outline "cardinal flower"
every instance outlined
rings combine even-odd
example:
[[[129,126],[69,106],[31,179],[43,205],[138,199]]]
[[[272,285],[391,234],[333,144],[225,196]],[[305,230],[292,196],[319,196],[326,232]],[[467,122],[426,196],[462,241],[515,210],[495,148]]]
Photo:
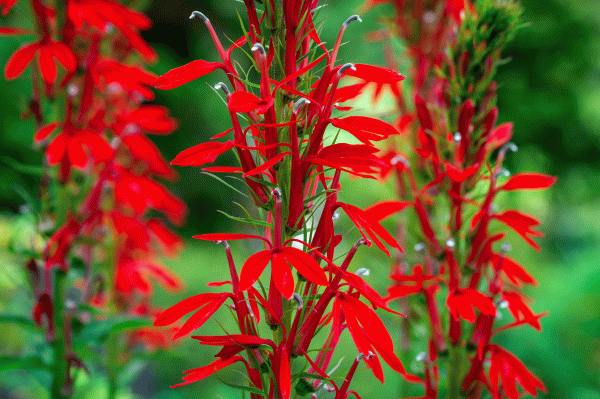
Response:
[[[57,72],[55,60],[69,72],[73,72],[77,67],[77,61],[72,51],[68,46],[61,42],[53,41],[49,39],[40,40],[42,41],[30,43],[22,47],[12,54],[7,63],[4,72],[6,80],[13,80],[20,76],[37,55],[38,66],[44,81],[48,83],[54,83],[57,77]]]

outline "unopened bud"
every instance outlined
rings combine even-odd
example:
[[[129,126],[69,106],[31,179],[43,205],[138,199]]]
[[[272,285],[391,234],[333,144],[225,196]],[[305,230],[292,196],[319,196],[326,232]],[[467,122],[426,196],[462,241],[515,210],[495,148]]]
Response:
[[[362,20],[359,15],[353,15],[349,17],[348,17],[344,23],[343,24],[344,26],[348,26],[351,22],[357,21],[362,22]]]
[[[209,19],[202,13],[198,11],[193,11],[190,16],[189,19],[193,19],[197,18],[201,19],[203,23],[209,22]]]

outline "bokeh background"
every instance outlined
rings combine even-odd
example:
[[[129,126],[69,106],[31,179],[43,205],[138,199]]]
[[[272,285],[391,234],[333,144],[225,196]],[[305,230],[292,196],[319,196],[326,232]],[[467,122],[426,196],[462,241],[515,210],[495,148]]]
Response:
[[[549,311],[540,334],[526,326],[504,334],[501,343],[520,357],[548,386],[548,398],[600,398],[600,117],[600,0],[522,0],[528,26],[520,31],[504,55],[511,60],[501,67],[498,77],[500,122],[514,121],[514,140],[521,150],[507,161],[511,172],[532,171],[559,176],[558,183],[549,191],[516,193],[504,200],[541,219],[546,237],[538,240],[543,250],[538,253],[514,239],[512,254],[538,278],[539,286],[526,291],[535,301],[535,312]],[[28,225],[18,214],[26,195],[35,195],[39,180],[35,173],[42,157],[32,149],[33,122],[18,119],[26,100],[29,83],[24,79],[7,83],[0,79],[0,272],[0,312],[18,312],[27,315],[31,306],[20,260],[6,249],[8,237]],[[180,258],[165,261],[187,283],[187,291],[173,295],[157,291],[157,302],[165,307],[193,294],[206,291],[205,282],[226,276],[225,258],[220,247],[192,241],[190,235],[241,228],[216,210],[240,216],[241,210],[233,203],[247,201],[220,183],[193,168],[179,169],[180,179],[169,187],[187,202],[190,210],[186,226],[178,230],[188,243]],[[243,2],[228,1],[144,0],[138,3],[154,22],[154,28],[143,35],[160,54],[160,62],[149,69],[158,74],[195,59],[218,60],[208,34],[200,22],[187,20],[191,11],[198,9],[208,15],[224,43],[241,35],[238,13],[244,17]],[[202,382],[173,390],[167,387],[180,381],[182,371],[209,363],[213,354],[188,340],[170,350],[131,364],[122,380],[121,397],[166,398],[239,398],[239,394],[222,384],[214,376]],[[167,159],[229,127],[223,104],[210,87],[225,76],[212,75],[177,89],[157,93],[155,103],[168,106],[181,127],[170,137],[152,137]],[[364,23],[350,26],[345,37],[349,43],[340,50],[340,61],[383,64],[383,44],[366,42],[365,34],[379,28],[378,15],[391,14],[391,7],[383,5],[362,16]],[[0,398],[44,398],[45,375],[0,370]],[[332,43],[341,23],[360,8],[360,0],[331,0],[319,15],[326,20],[321,39]],[[374,250],[366,250],[354,265],[371,268],[370,283],[384,293],[389,261]],[[390,374],[384,387],[366,374],[355,382],[364,398],[397,396],[399,380]],[[31,346],[28,335],[16,327],[0,324],[0,356],[10,355],[16,347]],[[389,187],[375,185],[367,190],[354,190],[351,181],[342,196],[353,204],[369,205],[392,193]],[[101,374],[90,381],[80,380],[87,388],[79,397],[103,398],[106,390]],[[0,25],[26,26],[26,8],[19,4],[8,17],[0,19]],[[20,38],[1,38],[0,43],[0,65],[20,44]],[[384,116],[389,110],[384,103],[364,111]],[[234,248],[238,262],[252,248],[237,244]],[[356,354],[351,348],[343,363],[347,368]],[[239,379],[234,371],[219,374],[224,379]],[[203,327],[206,332],[220,327],[214,322]],[[219,164],[231,164],[233,158],[221,157]],[[414,359],[408,359],[408,367],[419,367]],[[407,60],[399,59],[401,71]]]

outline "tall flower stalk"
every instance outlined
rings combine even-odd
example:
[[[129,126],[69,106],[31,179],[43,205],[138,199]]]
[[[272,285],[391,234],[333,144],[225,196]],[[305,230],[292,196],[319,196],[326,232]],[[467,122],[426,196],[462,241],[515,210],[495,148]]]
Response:
[[[502,229],[508,227],[536,250],[541,249],[533,239],[544,235],[534,229],[540,222],[533,217],[516,210],[499,210],[495,202],[504,192],[545,189],[557,181],[554,177],[533,173],[519,173],[512,176],[502,167],[507,153],[518,149],[510,142],[513,127],[510,122],[496,126],[497,118],[495,73],[501,62],[501,52],[521,26],[521,8],[514,1],[484,0],[474,2],[450,0],[438,1],[411,0],[393,2],[396,13],[389,23],[407,44],[411,63],[410,84],[392,91],[399,111],[398,126],[402,133],[391,141],[383,177],[394,176],[399,200],[411,202],[414,213],[404,213],[398,228],[401,243],[415,245],[416,255],[409,257],[400,255],[393,266],[387,302],[399,300],[401,309],[410,315],[401,321],[405,342],[419,323],[412,315],[425,314],[429,332],[429,349],[418,357],[424,362],[422,371],[410,379],[424,386],[424,398],[483,398],[486,391],[494,398],[518,399],[525,392],[535,397],[538,391],[545,392],[544,384],[513,355],[494,342],[494,337],[504,331],[524,325],[540,330],[540,318],[546,314],[535,314],[528,304],[531,300],[521,292],[524,285],[537,285],[536,280],[509,255],[510,245],[504,241],[506,234]],[[503,324],[499,322],[502,307],[507,309],[514,320]],[[394,54],[388,49],[388,58],[393,64]],[[371,1],[368,6],[387,1]]]
[[[200,329],[229,299],[237,327],[223,335],[193,335],[200,345],[221,347],[212,363],[186,372],[182,385],[193,383],[235,363],[243,363],[248,381],[237,387],[255,398],[291,398],[330,389],[338,399],[359,395],[350,389],[355,370],[363,361],[379,381],[385,380],[381,360],[397,372],[404,373],[404,368],[395,353],[392,338],[373,309],[396,313],[387,307],[382,297],[362,279],[360,269],[352,272],[352,259],[360,246],[373,244],[389,255],[388,246],[400,251],[400,246],[380,224],[380,220],[404,208],[406,203],[391,201],[363,210],[339,200],[344,197],[340,177],[343,172],[362,178],[377,178],[384,163],[375,155],[379,150],[372,144],[399,133],[392,125],[367,117],[341,117],[350,107],[341,104],[358,95],[367,83],[396,84],[403,76],[384,68],[361,64],[336,64],[336,58],[346,29],[361,18],[355,15],[344,21],[334,45],[328,48],[319,38],[314,19],[319,3],[314,0],[276,2],[272,0],[264,2],[264,10],[257,9],[253,0],[244,1],[249,22],[245,34],[225,49],[207,16],[195,10],[190,18],[202,23],[214,42],[220,59],[216,61],[198,60],[172,70],[157,79],[153,86],[160,89],[173,89],[221,69],[228,82],[217,82],[215,89],[221,91],[226,104],[226,117],[231,119],[231,129],[180,153],[173,161],[173,165],[203,167],[204,172],[232,174],[247,186],[256,209],[254,220],[249,220],[261,234],[221,233],[199,235],[195,238],[224,244],[230,276],[228,281],[209,283],[210,287],[230,287],[220,292],[200,293],[165,310],[156,320],[155,326],[168,326],[191,313],[174,338],[180,338]],[[340,337],[346,327],[357,348],[355,361],[340,374],[330,371]],[[249,256],[240,268],[234,264],[229,242],[236,240],[253,240],[263,245],[263,249]],[[335,229],[334,221],[340,209],[350,218],[363,237],[350,246]],[[205,167],[226,151],[234,151],[240,166]],[[327,129],[331,125],[349,132],[363,144],[342,143]],[[249,71],[242,69],[244,54],[253,62]],[[347,75],[363,82],[344,87]],[[322,345],[315,342],[317,334],[325,339]],[[259,76],[254,82],[246,77]]]
[[[111,0],[71,0],[48,3],[41,0],[30,0],[34,30],[0,27],[0,34],[6,36],[33,36],[34,40],[22,45],[6,62],[4,75],[7,80],[19,79],[28,69],[31,81],[31,96],[26,114],[35,124],[34,146],[45,154],[38,199],[29,206],[37,222],[38,234],[46,241],[41,252],[27,251],[32,257],[27,263],[33,295],[32,319],[45,336],[53,354],[49,363],[41,355],[34,365],[52,374],[50,393],[51,398],[71,398],[79,371],[93,372],[99,359],[106,371],[110,397],[115,397],[118,389],[117,378],[132,349],[141,345],[148,348],[167,347],[174,332],[155,329],[147,321],[161,311],[152,305],[153,278],[170,291],[183,287],[178,278],[158,262],[158,253],[176,254],[183,243],[160,218],[148,216],[152,210],[162,213],[174,224],[182,224],[186,206],[155,179],[173,180],[176,175],[146,134],[170,134],[177,126],[164,107],[143,104],[154,97],[149,87],[156,77],[143,69],[144,64],[156,60],[156,53],[140,36],[139,31],[150,28],[150,20],[143,14]],[[31,358],[13,363],[15,368],[30,367]],[[5,3],[5,14],[17,2]],[[97,355],[88,349],[98,347]]]

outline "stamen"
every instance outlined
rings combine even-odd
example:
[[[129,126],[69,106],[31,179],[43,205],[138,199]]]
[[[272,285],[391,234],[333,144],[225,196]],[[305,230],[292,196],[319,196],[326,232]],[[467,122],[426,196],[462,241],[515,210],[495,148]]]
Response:
[[[345,71],[349,69],[356,70],[356,67],[351,63],[347,63],[340,67],[340,68],[337,73],[340,78]]]
[[[263,57],[266,56],[266,52],[264,47],[260,43],[256,43],[252,46],[251,51],[256,51],[258,50]]]
[[[293,108],[293,113],[296,114],[297,114],[300,107],[305,104],[309,104],[311,103],[310,100],[308,100],[304,98],[300,98],[295,104]]]
[[[214,87],[215,90],[219,90],[219,89],[223,90],[227,97],[228,96],[231,94],[226,84],[222,82],[218,82]]]
[[[298,311],[302,310],[304,303],[302,298],[298,293],[294,293],[292,297],[296,301],[297,305],[297,309]]]
[[[209,22],[209,19],[202,13],[198,11],[193,11],[190,16],[189,19],[193,19],[197,18],[201,19],[203,23]]]
[[[362,22],[362,20],[359,15],[356,15],[356,14],[347,18],[345,22],[343,24],[344,26],[348,26],[351,22],[357,21]]]

